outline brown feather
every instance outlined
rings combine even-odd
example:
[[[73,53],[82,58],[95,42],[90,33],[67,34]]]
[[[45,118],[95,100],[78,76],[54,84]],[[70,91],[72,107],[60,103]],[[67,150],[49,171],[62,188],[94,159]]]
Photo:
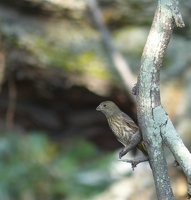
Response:
[[[108,123],[112,131],[117,138],[119,142],[120,142],[125,146],[129,144],[132,140],[133,134],[135,134],[138,130],[139,129],[138,127],[132,119],[126,114],[119,109],[114,103],[110,101],[105,101],[107,102],[103,102],[95,109],[104,113],[108,121]],[[145,154],[147,154],[147,151],[144,145],[143,141],[142,141],[136,146]]]

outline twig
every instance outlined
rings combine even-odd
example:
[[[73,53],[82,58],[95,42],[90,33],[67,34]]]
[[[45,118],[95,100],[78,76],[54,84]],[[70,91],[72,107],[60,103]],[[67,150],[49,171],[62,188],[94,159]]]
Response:
[[[119,74],[122,80],[125,87],[132,98],[134,101],[135,99],[135,97],[130,92],[133,86],[133,85],[136,81],[130,69],[130,67],[127,62],[119,52],[113,43],[111,35],[109,31],[104,22],[101,11],[100,10],[96,0],[87,0],[87,3],[91,11],[93,18],[94,22],[99,30],[103,41],[106,47],[111,58],[115,68]]]
[[[132,159],[118,159],[118,161],[126,162],[131,163],[133,171],[134,171],[134,168],[140,163],[145,162],[149,160],[148,156],[146,156],[144,157],[136,158]]]

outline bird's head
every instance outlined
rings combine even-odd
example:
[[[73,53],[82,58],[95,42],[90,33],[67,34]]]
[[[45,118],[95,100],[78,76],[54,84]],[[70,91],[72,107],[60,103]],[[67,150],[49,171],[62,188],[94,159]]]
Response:
[[[120,110],[117,106],[116,104],[111,101],[107,101],[100,103],[100,104],[96,109],[97,111],[101,111],[103,113],[107,116],[112,116],[114,114],[118,114],[116,113],[120,112]]]

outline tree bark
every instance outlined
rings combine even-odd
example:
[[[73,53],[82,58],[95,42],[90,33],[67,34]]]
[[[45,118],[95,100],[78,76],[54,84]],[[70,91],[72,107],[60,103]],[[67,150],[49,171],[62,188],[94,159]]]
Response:
[[[141,64],[137,85],[137,103],[139,127],[142,131],[143,139],[148,151],[150,163],[152,170],[156,188],[157,198],[161,200],[170,200],[174,199],[167,168],[167,166],[163,149],[163,142],[169,147],[178,162],[183,169],[188,178],[188,192],[190,195],[190,188],[191,158],[189,151],[187,150],[182,141],[176,132],[167,114],[162,107],[160,99],[160,67],[162,66],[162,62],[166,49],[171,37],[175,22],[178,27],[183,27],[184,23],[178,8],[178,0],[159,0],[155,15],[149,35],[142,55]]]

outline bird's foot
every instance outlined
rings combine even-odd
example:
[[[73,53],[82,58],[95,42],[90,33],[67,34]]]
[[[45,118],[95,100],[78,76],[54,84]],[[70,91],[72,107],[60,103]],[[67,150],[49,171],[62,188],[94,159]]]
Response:
[[[126,155],[127,152],[125,151],[125,147],[124,149],[120,150],[119,155],[119,159],[120,159],[125,155]]]
[[[121,151],[120,149],[119,156],[120,159],[125,155],[132,149],[141,141],[142,137],[139,131],[139,129],[134,135],[132,139],[130,140],[129,144],[127,144]]]

